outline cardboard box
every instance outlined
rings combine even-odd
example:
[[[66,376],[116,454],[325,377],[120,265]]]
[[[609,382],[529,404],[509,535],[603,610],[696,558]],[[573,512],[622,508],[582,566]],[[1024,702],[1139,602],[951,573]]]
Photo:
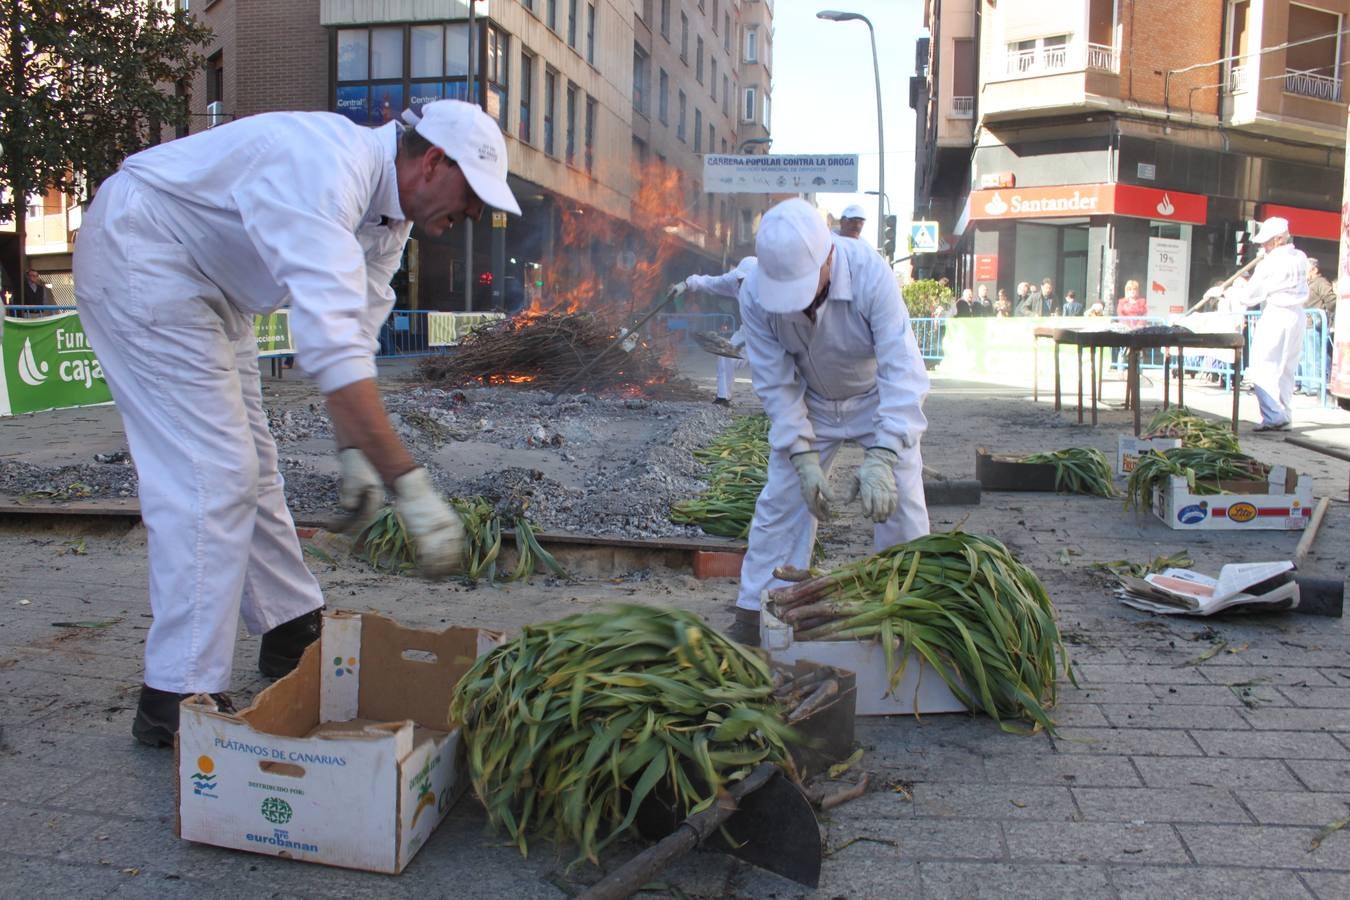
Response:
[[[186,840],[312,862],[391,874],[401,872],[449,811],[468,781],[461,763],[460,732],[446,722],[453,687],[476,659],[501,643],[500,633],[469,628],[450,628],[440,632],[411,630],[375,614],[326,614],[321,639],[308,648],[296,670],[263,691],[249,708],[235,714],[222,713],[202,694],[182,702],[177,746],[178,835]]]
[[[967,707],[955,696],[940,675],[921,657],[911,654],[902,679],[893,691],[888,692],[890,677],[881,643],[874,641],[794,641],[792,627],[774,615],[766,594],[762,599],[760,628],[761,646],[775,663],[793,663],[804,660],[855,672],[857,688],[856,715],[905,715],[967,711]]]
[[[1220,486],[1231,493],[1208,495],[1191,494],[1185,478],[1173,475],[1166,485],[1155,488],[1153,507],[1155,514],[1172,528],[1178,530],[1302,530],[1310,520],[1312,508],[1312,482],[1309,474],[1300,476],[1291,468],[1277,465],[1271,468],[1267,484],[1256,482],[1220,482]]]
[[[1057,473],[1056,466],[1050,463],[1022,463],[1019,457],[993,455],[986,448],[977,448],[976,477],[985,491],[1021,491],[1056,492]]]
[[[1118,450],[1116,459],[1115,472],[1116,476],[1127,476],[1132,473],[1141,455],[1150,450],[1162,450],[1179,448],[1182,444],[1181,438],[1144,438],[1124,434],[1118,436]]]

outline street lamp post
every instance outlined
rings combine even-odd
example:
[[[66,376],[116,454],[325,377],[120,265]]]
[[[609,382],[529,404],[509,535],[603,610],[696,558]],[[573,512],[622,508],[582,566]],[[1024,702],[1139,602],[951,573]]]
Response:
[[[869,30],[874,66],[874,72],[877,108],[879,165],[878,192],[878,244],[885,244],[881,238],[884,227],[884,203],[885,191],[884,174],[885,158],[880,76],[874,29],[869,19],[864,15],[847,11],[823,10],[817,13],[817,18],[839,22],[857,20],[864,22]]]

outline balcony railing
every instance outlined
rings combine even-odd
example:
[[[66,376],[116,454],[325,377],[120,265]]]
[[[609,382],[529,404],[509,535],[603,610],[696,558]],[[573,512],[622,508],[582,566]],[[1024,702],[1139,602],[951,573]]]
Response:
[[[1119,69],[1119,60],[1116,50],[1112,46],[1089,43],[1074,42],[1067,44],[1022,50],[1010,49],[1007,56],[1006,71],[1007,75],[1034,75],[1074,69],[1089,69],[1117,73]]]
[[[1324,100],[1339,102],[1342,98],[1342,79],[1318,74],[1313,72],[1287,69],[1285,75],[1284,92]]]
[[[974,107],[974,96],[956,96],[952,98],[951,111],[952,118],[972,118]]]
[[[1086,55],[1086,68],[1115,73],[1119,73],[1119,59],[1113,46],[1088,43]]]
[[[1248,84],[1250,67],[1245,65],[1234,65],[1229,68],[1227,88],[1232,93],[1241,93],[1248,90]]]

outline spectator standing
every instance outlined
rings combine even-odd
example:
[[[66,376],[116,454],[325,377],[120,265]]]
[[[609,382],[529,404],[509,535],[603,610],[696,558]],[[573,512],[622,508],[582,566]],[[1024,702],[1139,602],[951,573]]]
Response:
[[[25,275],[23,304],[29,306],[45,306],[50,305],[50,292],[38,273],[30,267]]]
[[[1084,306],[1082,302],[1078,300],[1076,292],[1071,290],[1066,293],[1064,303],[1062,309],[1062,315],[1069,317],[1077,317],[1084,315]]]
[[[1329,337],[1334,329],[1334,322],[1337,299],[1336,290],[1321,272],[1318,260],[1314,258],[1308,258],[1308,276],[1309,298],[1306,305],[1306,309],[1320,309],[1325,312],[1327,320],[1327,333]]]
[[[1116,308],[1116,316],[1123,319],[1125,324],[1132,327],[1143,325],[1142,319],[1148,312],[1146,299],[1140,295],[1140,283],[1134,279],[1126,280],[1124,288],[1124,296],[1117,301]]]
[[[1061,313],[1061,300],[1054,296],[1054,286],[1051,278],[1047,277],[1042,280],[1041,289],[1040,316],[1055,316]]]
[[[1016,289],[1016,297],[1010,315],[1030,315],[1031,313],[1027,308],[1029,304],[1030,285],[1026,282],[1019,282]]]
[[[973,315],[974,294],[970,288],[964,288],[960,297],[955,304],[955,308],[954,317],[969,317]]]
[[[1039,316],[1043,315],[1042,295],[1038,286],[1029,282],[1027,295],[1017,308],[1017,316]]]
[[[1013,316],[1013,307],[1005,289],[999,289],[997,293],[997,298],[993,306],[993,311],[995,316],[1001,318]]]
[[[993,316],[993,305],[989,297],[989,289],[987,284],[982,284],[978,286],[973,312],[977,316]]]
[[[863,230],[865,222],[865,213],[861,205],[855,203],[847,206],[843,211],[839,222],[838,233],[842,236],[859,239]]]
[[[1094,301],[1093,305],[1084,314],[1088,317],[1105,317],[1106,313],[1105,304],[1099,299]]]

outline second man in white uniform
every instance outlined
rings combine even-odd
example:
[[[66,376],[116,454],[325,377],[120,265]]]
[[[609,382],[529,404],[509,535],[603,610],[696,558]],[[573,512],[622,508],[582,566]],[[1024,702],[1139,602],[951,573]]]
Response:
[[[929,524],[923,491],[920,441],[927,424],[922,407],[930,383],[893,273],[876,250],[857,240],[831,234],[817,211],[800,198],[779,203],[764,216],[756,237],[757,268],[743,282],[740,298],[744,337],[754,386],[771,421],[769,439],[771,451],[767,483],[757,501],[741,576],[733,635],[743,641],[756,642],[761,591],[783,584],[772,576],[775,566],[809,566],[818,521],[827,519],[834,501],[827,477],[836,453],[845,440],[864,447],[864,461],[852,480],[852,491],[861,497],[864,514],[874,522],[873,551],[929,533]]]

